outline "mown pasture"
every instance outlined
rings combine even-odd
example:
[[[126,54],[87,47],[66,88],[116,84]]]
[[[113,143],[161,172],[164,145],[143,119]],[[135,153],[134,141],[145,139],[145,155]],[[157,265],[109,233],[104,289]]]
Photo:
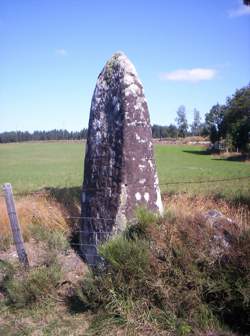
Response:
[[[231,199],[235,199],[250,200],[250,179],[244,178],[250,175],[250,163],[226,160],[211,155],[207,155],[202,147],[187,145],[155,145],[155,155],[161,188],[161,191],[170,193],[177,192],[185,192],[225,197]],[[33,143],[26,143],[4,144],[0,145],[0,184],[7,182],[12,183],[15,192],[22,193],[26,193],[39,190],[45,188],[67,188],[81,186],[83,177],[84,144],[77,142],[35,142]]]

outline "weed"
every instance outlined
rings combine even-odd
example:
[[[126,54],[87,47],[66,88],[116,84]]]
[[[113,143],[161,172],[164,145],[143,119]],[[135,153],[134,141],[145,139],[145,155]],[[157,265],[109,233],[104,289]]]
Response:
[[[128,225],[124,233],[123,234],[128,240],[131,239],[148,239],[149,237],[149,232],[148,230],[150,225],[154,224],[152,223],[157,223],[158,216],[148,211],[144,208],[138,208],[136,211],[136,222],[134,223],[128,223]]]
[[[42,300],[44,298],[55,292],[55,288],[59,281],[61,277],[61,269],[59,265],[55,259],[48,265],[44,265],[30,269],[31,270],[25,270],[19,266],[14,266],[8,263],[4,263],[0,264],[1,270],[3,274],[1,284],[1,290],[4,294],[6,298],[6,304],[17,308],[21,308],[32,304]]]
[[[0,239],[0,251],[6,251],[8,250],[10,246],[12,241],[10,236],[5,234],[1,236]]]
[[[69,242],[67,238],[67,234],[62,230],[56,229],[47,229],[38,222],[39,223],[33,223],[33,224],[29,226],[29,230],[30,236],[31,237],[38,241],[42,241],[45,242],[50,250],[54,250],[66,253],[70,247],[70,246]]]

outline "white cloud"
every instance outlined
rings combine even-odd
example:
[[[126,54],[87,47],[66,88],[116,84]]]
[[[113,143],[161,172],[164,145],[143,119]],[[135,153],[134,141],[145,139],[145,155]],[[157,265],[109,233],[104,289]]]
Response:
[[[68,54],[66,49],[62,48],[58,48],[60,49],[56,49],[56,54],[62,56],[66,56]]]
[[[215,69],[209,68],[194,68],[192,69],[179,69],[171,72],[163,73],[160,75],[161,79],[165,80],[176,81],[181,81],[196,82],[213,79],[216,75],[217,71]]]
[[[241,16],[250,15],[250,6],[247,6],[242,3],[242,1],[239,1],[237,7],[235,7],[235,8],[228,11],[228,15],[230,18],[237,17]]]

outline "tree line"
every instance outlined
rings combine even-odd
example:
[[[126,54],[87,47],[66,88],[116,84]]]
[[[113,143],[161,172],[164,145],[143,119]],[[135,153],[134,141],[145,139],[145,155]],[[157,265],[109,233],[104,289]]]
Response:
[[[37,130],[31,133],[32,132],[24,131],[13,131],[0,133],[0,143],[22,142],[27,141],[37,141],[60,140],[77,140],[86,139],[87,135],[87,129],[85,128],[80,131],[69,131],[65,129],[61,129],[57,130],[57,129],[46,131],[37,131]]]
[[[227,149],[232,151],[236,150],[244,152],[250,152],[250,84],[238,90],[230,97],[227,97],[225,105],[215,104],[205,116],[204,122],[202,120],[200,112],[195,108],[193,111],[193,121],[189,126],[186,115],[186,109],[183,104],[177,109],[175,123],[165,126],[153,124],[152,131],[153,138],[172,138],[185,137],[189,135],[198,136],[208,136],[213,144],[223,144]],[[62,140],[78,140],[87,138],[87,129],[85,128],[80,131],[57,130],[43,131],[35,131],[31,133],[27,131],[13,131],[0,133],[0,143],[31,141]]]

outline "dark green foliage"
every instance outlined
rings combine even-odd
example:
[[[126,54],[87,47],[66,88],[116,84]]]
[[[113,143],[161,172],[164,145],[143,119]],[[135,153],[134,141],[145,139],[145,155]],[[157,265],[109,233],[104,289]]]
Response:
[[[225,113],[224,122],[224,126],[226,133],[231,135],[234,147],[239,149],[245,152],[248,150],[247,144],[248,145],[250,141],[250,84],[242,89],[236,91],[232,97],[227,99],[226,109]]]
[[[210,141],[213,143],[220,141],[221,136],[222,138],[223,131],[224,111],[224,107],[220,105],[217,102],[217,104],[213,106],[208,114],[206,114],[205,121],[206,121],[206,125],[209,131]]]
[[[231,150],[239,150],[243,152],[249,152],[250,134],[250,83],[247,86],[240,89],[241,90],[236,90],[235,94],[227,98],[226,104],[223,106],[217,104],[213,106],[208,114],[206,114],[206,127],[208,128],[211,142],[214,143],[221,140],[225,138],[227,147]]]
[[[148,239],[149,237],[148,231],[148,227],[153,223],[157,221],[157,215],[154,214],[150,212],[143,208],[138,208],[136,212],[136,223],[129,223],[126,229],[123,234],[127,239]]]
[[[16,142],[33,141],[37,141],[60,140],[75,140],[86,139],[87,137],[87,129],[83,129],[80,131],[71,132],[67,130],[59,129],[61,130],[53,129],[55,130],[45,131],[35,131],[31,133],[27,131],[14,131],[4,132],[0,133],[0,143],[11,143]]]
[[[172,124],[168,125],[170,126],[153,125],[152,128],[152,134],[153,138],[159,138],[157,139],[166,138],[176,138],[178,135],[178,130],[176,126]]]
[[[40,301],[54,292],[56,286],[60,280],[61,276],[61,269],[55,258],[51,258],[51,260],[48,260],[48,265],[39,266],[29,270],[25,270],[19,266],[14,266],[6,262],[1,262],[0,267],[0,271],[2,275],[0,282],[0,290],[4,293],[7,305],[13,306],[17,308],[22,308],[32,304]]]

